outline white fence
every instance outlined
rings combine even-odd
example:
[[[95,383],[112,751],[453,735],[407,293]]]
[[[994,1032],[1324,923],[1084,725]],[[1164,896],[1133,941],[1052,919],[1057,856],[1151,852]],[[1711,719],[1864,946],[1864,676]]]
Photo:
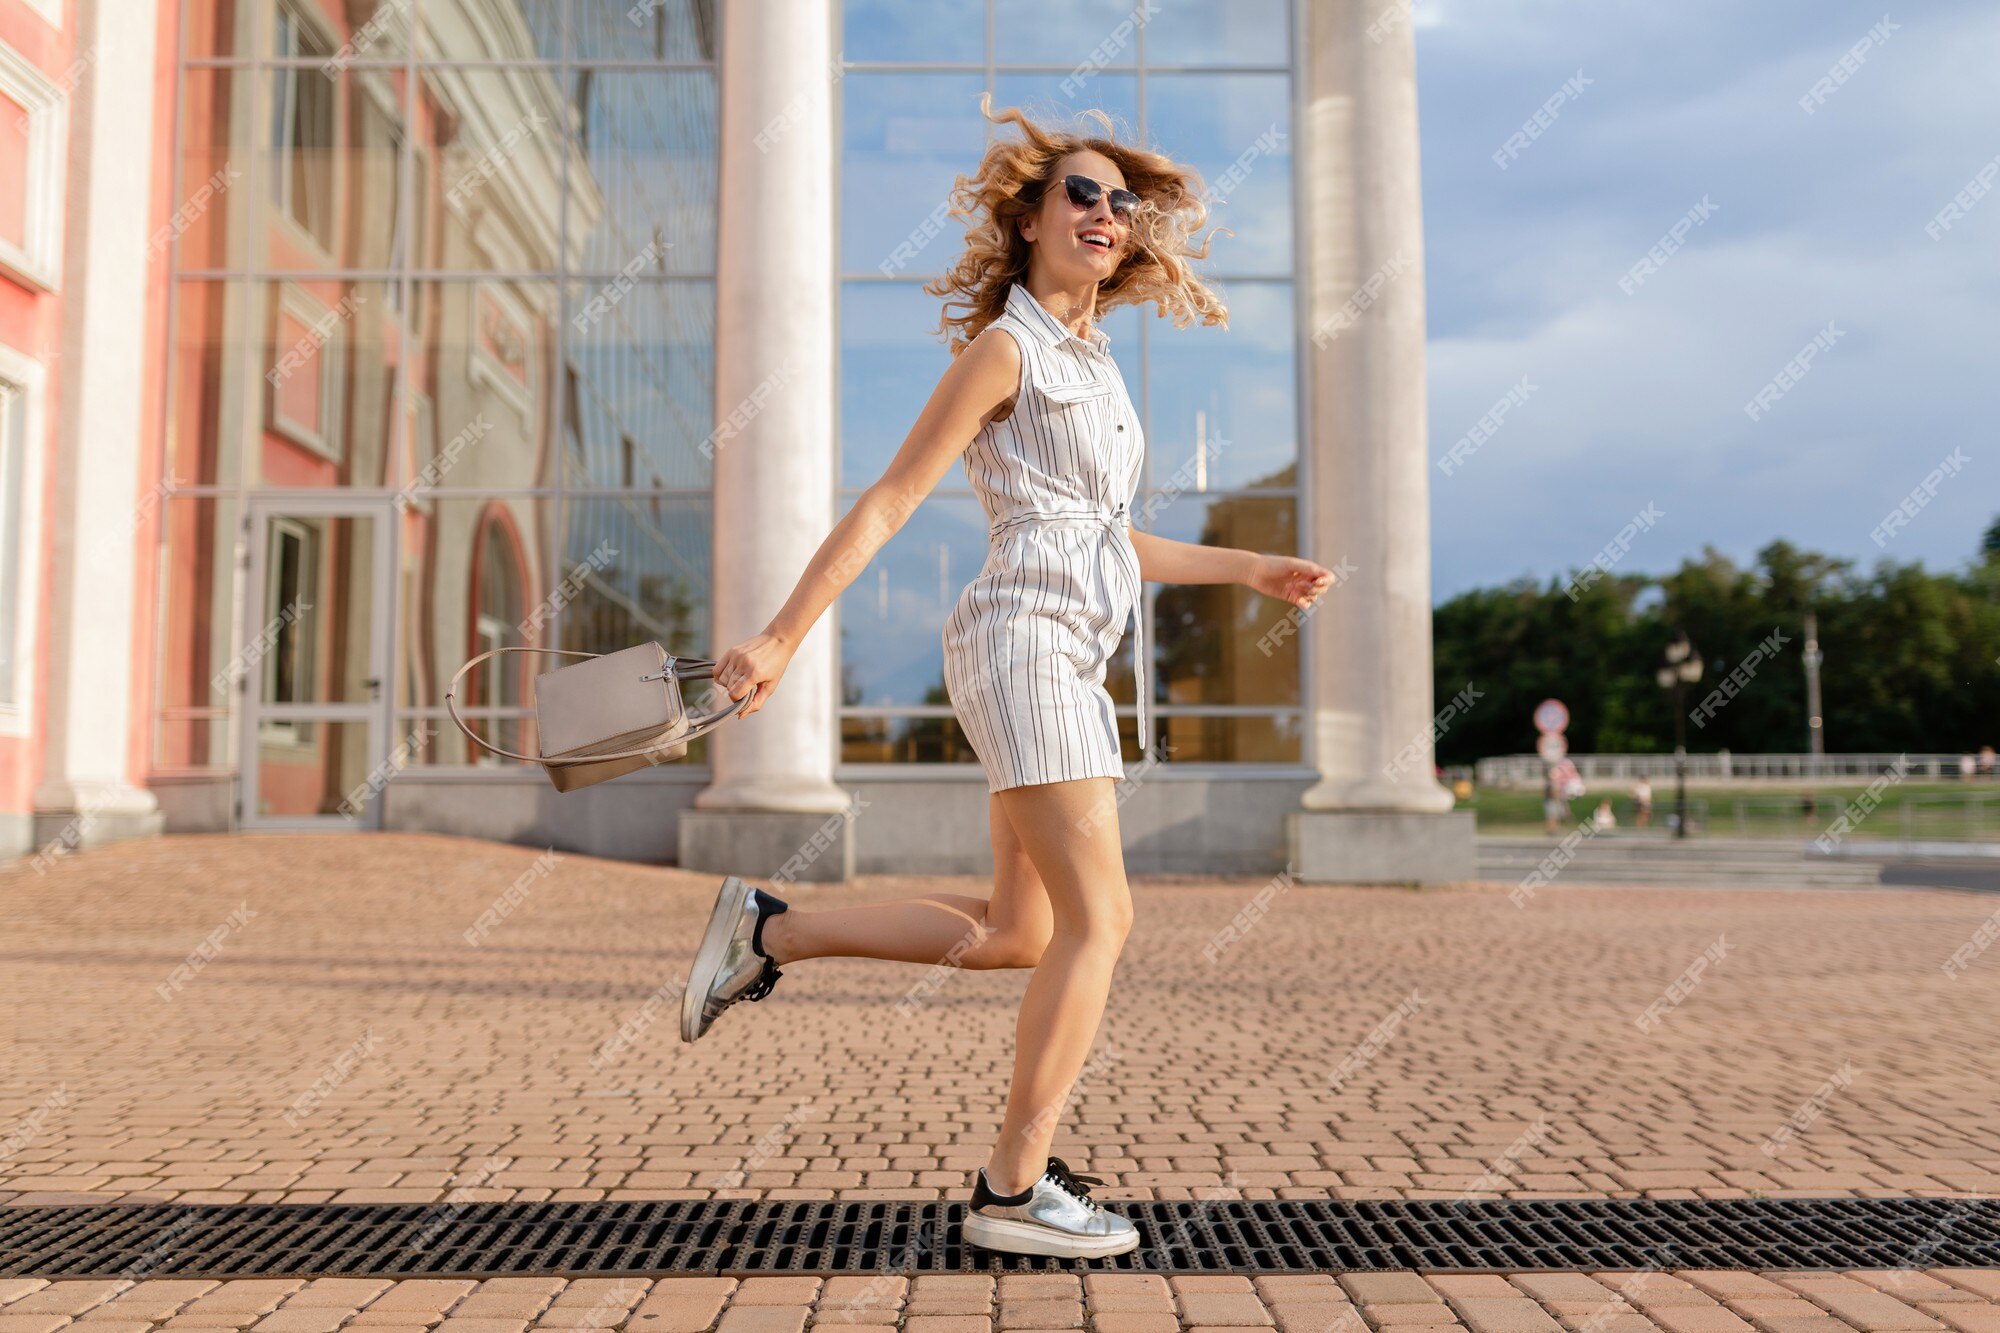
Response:
[[[1960,754],[1760,754],[1734,755],[1726,752],[1687,755],[1686,770],[1690,782],[1831,780],[1842,779],[1865,783],[1902,765],[1904,780],[1960,780],[1963,758]],[[1567,756],[1585,782],[1629,782],[1643,775],[1657,784],[1662,779],[1671,780],[1675,774],[1675,756],[1667,754],[1574,754]],[[1482,786],[1540,788],[1547,764],[1534,753],[1481,759],[1475,766],[1476,782]],[[1976,772],[1972,780],[2000,783],[2000,771]]]

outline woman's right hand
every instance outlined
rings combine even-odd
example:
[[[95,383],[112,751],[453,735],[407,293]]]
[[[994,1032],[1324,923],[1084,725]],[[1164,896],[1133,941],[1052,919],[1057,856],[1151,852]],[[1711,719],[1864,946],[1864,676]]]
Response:
[[[735,716],[742,717],[757,712],[771,696],[788,665],[796,647],[767,630],[728,649],[716,662],[712,680],[734,700],[748,700]]]

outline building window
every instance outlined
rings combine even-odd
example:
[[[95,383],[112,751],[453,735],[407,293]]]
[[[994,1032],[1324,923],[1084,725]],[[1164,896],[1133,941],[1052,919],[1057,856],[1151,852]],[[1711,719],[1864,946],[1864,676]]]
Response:
[[[186,6],[175,154],[209,174],[227,162],[243,173],[200,219],[200,243],[174,247],[176,332],[168,374],[173,512],[232,511],[272,494],[380,487],[398,500],[398,569],[378,584],[389,594],[395,739],[425,720],[439,728],[420,765],[523,767],[476,751],[450,723],[443,699],[453,675],[480,643],[612,650],[654,637],[678,654],[709,652],[710,463],[701,446],[713,429],[718,114],[713,0],[413,0],[245,0]],[[240,605],[227,552],[162,585],[161,626],[218,626],[212,657],[226,661],[269,617],[261,596]],[[193,635],[162,632],[163,699],[193,700],[162,732],[223,731],[252,690],[212,699]],[[530,676],[561,661],[513,656],[476,676],[495,714],[474,723],[482,735],[525,751]],[[353,676],[331,621],[318,646],[319,685]],[[315,659],[288,635],[289,664],[263,697],[280,702]],[[322,583],[344,553],[329,535],[317,552]],[[667,779],[678,780],[705,761],[700,741]],[[283,557],[308,562],[316,554],[302,531]],[[482,539],[491,512],[507,520]]]
[[[1230,227],[1196,269],[1231,309],[1230,330],[1176,329],[1148,306],[1118,308],[1101,321],[1142,420],[1148,464],[1133,506],[1135,527],[1177,540],[1307,556],[1299,530],[1301,413],[1292,134],[1295,77],[1289,0],[1162,6],[1141,25],[1121,25],[1130,5],[1091,6],[1056,0],[938,0],[939,22],[909,25],[901,0],[844,0],[841,93],[839,512],[844,512],[887,466],[950,358],[937,334],[941,300],[921,290],[959,255],[963,230],[937,212],[957,173],[971,171],[995,130],[978,113],[982,90],[1044,123],[1094,134],[1103,127],[1077,113],[1098,108],[1111,115],[1119,141],[1164,152],[1198,170],[1210,202],[1208,225]],[[849,763],[973,761],[943,687],[941,626],[987,552],[986,520],[963,469],[954,468],[839,601],[841,761]],[[1283,632],[1290,605],[1234,585],[1144,585],[1154,750],[1164,762],[1303,765],[1306,756],[1302,635]],[[1130,633],[1106,672],[1129,759],[1138,760]],[[1103,58],[1087,70],[1073,66],[1079,49]]]
[[[46,423],[44,408],[45,369],[19,352],[0,346],[0,735],[26,735],[34,718],[35,654],[40,576],[40,515]]]
[[[62,91],[36,67],[0,41],[0,273],[35,289],[54,290],[60,269],[64,159],[66,139]]]
[[[290,518],[272,518],[269,527],[271,573],[267,573],[264,630],[269,636],[269,648],[263,659],[263,701],[276,705],[317,702],[316,644],[310,627],[317,622],[311,614],[317,594],[318,530]],[[290,739],[301,745],[313,740],[313,721],[270,723],[266,730],[268,739]]]
[[[0,711],[17,712],[22,708],[22,682],[28,668],[19,651],[24,628],[19,614],[22,571],[25,561],[22,521],[26,505],[26,394],[20,386],[0,380]]]
[[[331,249],[333,236],[334,109],[335,80],[313,66],[282,66],[273,71],[272,121],[270,129],[271,201],[324,249]],[[275,13],[275,55],[281,59],[299,59],[325,62],[334,50],[301,15],[282,3]]]

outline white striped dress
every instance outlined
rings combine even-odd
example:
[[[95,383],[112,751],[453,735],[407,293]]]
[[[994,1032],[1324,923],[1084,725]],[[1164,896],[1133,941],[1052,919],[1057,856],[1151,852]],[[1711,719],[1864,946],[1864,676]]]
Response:
[[[1124,776],[1114,705],[1103,681],[1130,619],[1135,629],[1134,671],[1140,752],[1149,749],[1147,665],[1138,556],[1129,539],[1130,506],[1140,484],[1144,447],[1139,419],[1100,329],[1076,336],[1017,281],[992,326],[1005,329],[1020,345],[1021,383],[1010,415],[983,427],[963,455],[965,471],[989,522],[989,545],[983,567],[959,598],[943,629],[944,679],[953,709],[988,778],[990,790],[1095,776]]]

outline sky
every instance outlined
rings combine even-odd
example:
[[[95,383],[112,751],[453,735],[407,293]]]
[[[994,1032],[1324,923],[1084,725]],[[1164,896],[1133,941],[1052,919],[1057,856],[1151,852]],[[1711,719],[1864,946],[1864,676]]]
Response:
[[[2000,110],[2000,6],[1952,0],[1888,9],[1835,0],[1415,0],[1429,325],[1429,397],[1434,598],[1529,577],[1544,584],[1604,556],[1619,572],[1665,573],[1710,545],[1744,565],[1774,537],[1873,567],[1880,558],[1960,569],[2000,507]],[[1504,401],[1497,425],[1481,434],[1478,423]],[[1939,220],[1958,197],[1965,216]]]

